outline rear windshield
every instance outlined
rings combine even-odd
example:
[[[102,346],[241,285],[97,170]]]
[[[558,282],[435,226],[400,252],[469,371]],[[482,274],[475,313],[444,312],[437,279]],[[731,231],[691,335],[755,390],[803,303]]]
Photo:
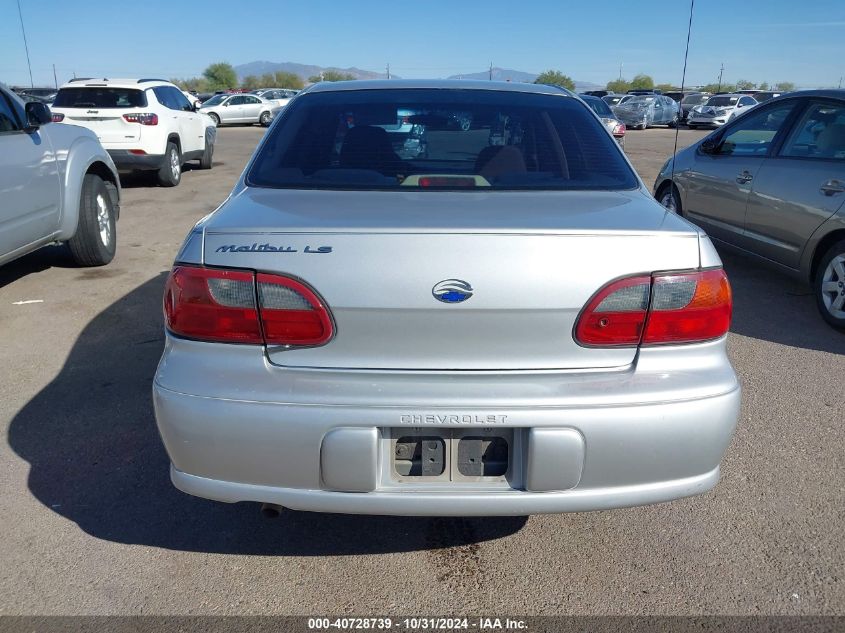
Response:
[[[291,102],[262,145],[247,176],[247,184],[262,187],[340,189],[413,189],[468,190],[481,188],[552,190],[575,189],[636,189],[638,181],[613,140],[580,100],[565,96],[474,90],[404,90],[343,91],[307,94]]]
[[[682,101],[682,105],[698,105],[703,103],[709,99],[711,95],[691,95],[686,97]]]
[[[81,108],[95,108],[99,109],[112,108],[128,108],[145,107],[147,102],[144,92],[138,89],[99,87],[72,87],[74,88],[60,88],[52,107]]]
[[[603,117],[614,117],[613,113],[610,108],[605,101],[599,98],[593,98],[589,99],[585,99],[585,101],[598,116]]]
[[[718,96],[710,98],[705,105],[711,106],[718,107],[725,107],[732,106],[736,104],[739,98],[734,96],[729,97],[725,96]]]

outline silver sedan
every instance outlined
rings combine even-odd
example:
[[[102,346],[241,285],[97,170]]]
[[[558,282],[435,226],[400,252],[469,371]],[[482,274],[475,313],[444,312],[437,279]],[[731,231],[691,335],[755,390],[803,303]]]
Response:
[[[572,93],[549,86],[501,82],[390,80],[317,84],[295,98],[265,136],[228,199],[188,233],[165,287],[166,347],[154,381],[154,405],[175,486],[188,493],[225,502],[251,501],[312,511],[415,515],[508,515],[605,509],[662,502],[712,489],[739,414],[740,388],[725,351],[732,306],[730,286],[715,250],[703,232],[655,202],[599,119]],[[425,126],[427,152],[401,157],[402,135],[383,128],[407,117],[410,127]],[[461,116],[471,117],[470,130],[455,123]]]
[[[207,114],[217,126],[229,124],[252,124],[259,123],[265,127],[269,125],[273,119],[276,112],[283,106],[252,94],[218,94],[201,104],[200,112]]]
[[[811,285],[821,314],[832,326],[845,330],[845,90],[793,92],[759,105],[675,156],[673,175],[671,158],[663,168],[655,184],[655,195],[664,206],[705,228],[711,237],[732,248],[754,256]]]

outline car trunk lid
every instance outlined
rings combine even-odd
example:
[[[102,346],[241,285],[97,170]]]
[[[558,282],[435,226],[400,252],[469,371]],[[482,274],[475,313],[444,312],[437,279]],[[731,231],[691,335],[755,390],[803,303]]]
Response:
[[[204,264],[291,275],[307,283],[323,298],[335,321],[335,337],[325,346],[295,349],[269,346],[269,361],[284,366],[396,370],[535,370],[613,368],[632,363],[636,348],[588,348],[575,343],[572,331],[582,307],[601,286],[618,277],[657,270],[696,268],[699,264],[697,232],[683,221],[667,213],[643,192],[446,193],[320,192],[248,189],[235,196],[205,223]],[[440,301],[436,295],[449,294],[460,301]]]

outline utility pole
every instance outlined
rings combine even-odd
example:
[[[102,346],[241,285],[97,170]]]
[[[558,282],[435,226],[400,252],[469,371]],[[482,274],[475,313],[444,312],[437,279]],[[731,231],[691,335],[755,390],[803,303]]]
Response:
[[[54,84],[57,90],[58,90],[57,80],[55,64],[53,64]]]
[[[18,0],[17,5],[21,27],[25,48],[28,67],[31,85],[32,88],[34,88],[34,84],[31,70],[31,66],[29,53],[24,24],[21,11],[20,0]]]
[[[387,63],[386,70],[386,75],[388,80],[392,79],[391,78],[390,71],[390,67],[389,63]]]
[[[492,81],[493,77],[493,64],[491,60],[489,70],[489,80]]]
[[[721,86],[723,75],[724,68],[724,64],[722,63],[721,65],[719,78],[717,92],[721,92]]]
[[[841,89],[842,88],[843,78],[844,77],[840,77],[839,84],[839,86],[837,86]]]
[[[619,69],[619,74],[618,79],[621,83],[622,79],[623,67],[623,62],[620,62]]]

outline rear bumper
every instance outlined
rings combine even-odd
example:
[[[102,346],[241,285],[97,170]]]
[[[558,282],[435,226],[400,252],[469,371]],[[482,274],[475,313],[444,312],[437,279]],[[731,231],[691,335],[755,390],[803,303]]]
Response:
[[[260,348],[181,341],[170,337],[153,387],[157,423],[172,464],[171,476],[176,487],[188,493],[225,502],[254,501],[273,503],[300,510],[352,513],[416,515],[511,515],[608,509],[661,502],[705,492],[718,482],[720,461],[730,441],[739,414],[740,388],[724,354],[724,340],[688,348],[679,359],[669,348],[647,350],[633,367],[608,372],[548,373],[442,376],[427,374],[284,369],[267,363]],[[515,436],[512,479],[499,485],[474,482],[407,483],[393,481],[388,435],[391,429],[422,429],[435,434],[450,429],[476,430],[507,429]],[[561,433],[581,439],[555,453],[544,443],[533,451],[527,438]],[[336,461],[338,445],[329,446],[332,436],[348,437],[351,454]],[[529,470],[544,484],[533,490]]]
[[[131,170],[159,170],[165,159],[164,155],[143,154],[141,155],[133,154],[128,150],[115,150],[109,149],[108,152],[117,168],[124,171]]]
[[[687,478],[648,484],[555,492],[465,492],[441,493],[376,491],[365,493],[308,490],[263,486],[215,480],[187,474],[171,466],[171,480],[178,489],[192,495],[224,502],[235,502],[246,500],[277,504],[293,510],[357,514],[424,516],[522,516],[536,514],[603,510],[665,502],[706,492],[715,486],[719,479],[719,466],[703,474]]]

